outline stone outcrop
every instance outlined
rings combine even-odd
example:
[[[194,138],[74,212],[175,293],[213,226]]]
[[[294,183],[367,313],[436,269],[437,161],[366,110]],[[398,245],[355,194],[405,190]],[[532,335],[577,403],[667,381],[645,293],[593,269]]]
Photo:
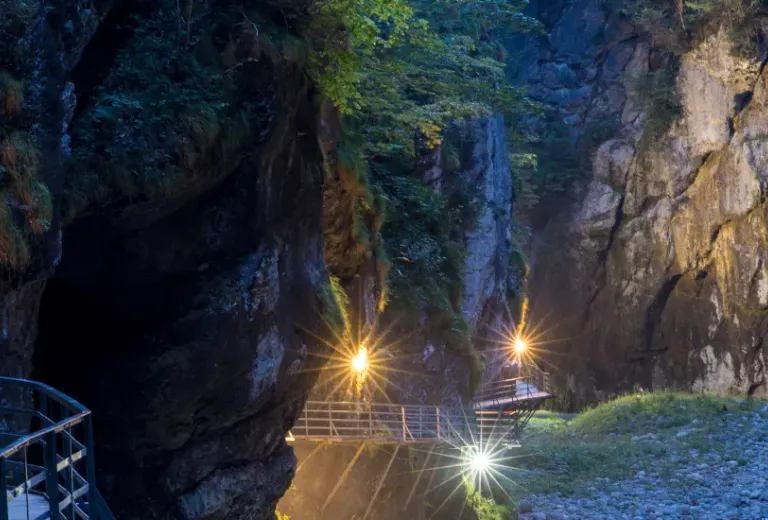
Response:
[[[452,131],[461,149],[459,164],[448,172],[436,165],[428,170],[431,186],[445,193],[458,192],[467,199],[465,203],[471,215],[464,220],[461,232],[465,255],[462,276],[462,294],[459,306],[460,312],[467,325],[473,348],[484,355],[486,368],[490,375],[497,367],[497,349],[505,342],[519,311],[519,297],[522,290],[522,273],[513,265],[512,222],[513,197],[504,121],[501,114],[458,124]],[[409,350],[422,345],[420,356],[409,357],[406,364],[397,368],[409,377],[395,376],[409,402],[437,403],[458,408],[472,391],[469,385],[477,385],[479,381],[470,381],[471,363],[465,358],[443,348],[427,335],[415,331],[408,333]],[[425,325],[429,318],[424,316]]]
[[[0,10],[0,73],[7,67],[24,90],[21,119],[7,119],[0,110],[0,139],[21,131],[35,147],[39,161],[36,174],[51,196],[53,217],[35,237],[29,232],[28,262],[4,270],[0,292],[0,374],[42,379],[81,401],[94,410],[100,487],[119,518],[148,520],[163,518],[249,520],[272,518],[276,502],[290,484],[296,460],[283,438],[301,408],[326,348],[320,339],[330,333],[326,324],[340,311],[329,292],[321,229],[323,156],[320,140],[320,111],[305,70],[259,45],[260,60],[243,60],[235,70],[247,70],[246,78],[266,78],[262,84],[248,83],[246,101],[249,132],[212,171],[215,178],[193,178],[149,201],[142,193],[80,208],[63,227],[60,219],[64,182],[85,174],[86,164],[64,165],[88,143],[69,136],[81,129],[97,94],[119,99],[120,93],[98,91],[98,84],[118,66],[119,52],[132,41],[131,30],[165,6],[140,2],[95,2],[87,9],[78,2],[47,2],[44,10],[27,10],[32,2],[2,0]],[[130,112],[139,102],[110,105],[113,117],[125,125],[101,156],[107,160],[149,136],[130,127],[138,118]],[[181,142],[166,132],[144,160],[179,160],[168,147]],[[27,208],[13,198],[17,193],[3,192],[3,211],[25,214]],[[104,122],[93,130],[101,138],[110,138],[113,128]],[[280,2],[281,12],[306,9],[302,3]],[[174,97],[173,79],[162,96]],[[140,114],[152,118],[157,108],[145,108]],[[223,12],[227,7],[213,3],[209,7]]]
[[[502,328],[509,317],[508,284],[512,275],[509,268],[512,248],[512,190],[504,123],[503,117],[497,116],[466,123],[461,131],[468,144],[468,157],[455,174],[464,184],[473,188],[475,195],[472,203],[475,209],[474,222],[463,232],[466,251],[461,312],[470,327],[474,345],[481,349],[495,333],[501,334]]]
[[[765,48],[756,55],[735,57],[727,27],[710,29],[673,63],[655,35],[632,22],[616,5],[590,0],[573,0],[542,11],[548,18],[550,36],[529,44],[539,56],[522,66],[517,79],[529,85],[531,96],[554,107],[561,124],[567,125],[575,147],[597,137],[592,123],[607,118],[616,124],[592,146],[579,149],[589,165],[584,178],[575,181],[570,190],[574,197],[549,206],[547,220],[533,230],[529,244],[531,267],[530,292],[532,315],[544,320],[551,360],[558,368],[559,393],[566,407],[636,388],[655,389],[670,387],[766,395],[764,336],[768,330],[765,318],[765,171],[768,160],[764,147],[766,108]],[[663,69],[676,71],[670,90],[670,105],[678,104],[679,112],[665,128],[658,125],[659,107],[645,105],[636,79]]]

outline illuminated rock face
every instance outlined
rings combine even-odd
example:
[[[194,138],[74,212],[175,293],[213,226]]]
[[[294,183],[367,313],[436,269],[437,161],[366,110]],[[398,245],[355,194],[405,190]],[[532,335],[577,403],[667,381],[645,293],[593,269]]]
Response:
[[[574,143],[590,138],[589,120],[607,116],[618,122],[608,139],[592,148],[587,175],[572,186],[573,200],[553,203],[547,219],[535,226],[528,246],[532,269],[529,289],[533,319],[543,318],[553,350],[552,360],[559,368],[559,393],[566,407],[640,387],[645,389],[671,387],[767,395],[764,338],[768,330],[767,214],[765,206],[768,165],[768,78],[762,65],[766,49],[752,59],[734,57],[726,31],[712,32],[681,57],[673,93],[683,110],[669,127],[642,139],[648,116],[630,79],[666,66],[650,38],[612,8],[602,9],[596,0],[559,1],[561,9],[550,20],[551,37],[537,49],[543,60],[524,69],[519,78],[530,86],[532,96],[557,106],[563,122],[570,125]]]

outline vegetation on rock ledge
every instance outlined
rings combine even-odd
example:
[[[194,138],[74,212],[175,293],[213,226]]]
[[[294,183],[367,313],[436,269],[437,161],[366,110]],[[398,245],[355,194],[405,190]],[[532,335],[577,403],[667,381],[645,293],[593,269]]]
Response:
[[[384,294],[380,307],[388,318],[406,328],[418,326],[422,318],[428,318],[430,338],[462,353],[472,352],[467,327],[458,310],[462,289],[463,259],[463,230],[471,226],[468,196],[459,189],[438,193],[424,184],[420,171],[438,147],[442,147],[444,175],[451,175],[451,142],[446,140],[446,130],[452,121],[504,112],[513,134],[521,115],[532,107],[520,90],[505,83],[503,48],[497,38],[502,31],[536,29],[537,23],[521,13],[527,1],[471,0],[427,0],[384,2],[377,0],[336,0],[318,5],[310,32],[319,45],[312,61],[313,74],[321,89],[343,113],[339,164],[329,184],[334,197],[326,197],[326,213],[331,216],[332,229],[325,235],[330,267],[345,280],[367,261],[375,258]],[[349,196],[345,211],[338,195]]]

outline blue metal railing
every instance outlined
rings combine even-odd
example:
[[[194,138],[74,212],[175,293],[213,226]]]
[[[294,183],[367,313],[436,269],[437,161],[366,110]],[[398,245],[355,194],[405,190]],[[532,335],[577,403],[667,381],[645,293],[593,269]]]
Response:
[[[78,402],[44,384],[22,379],[0,377],[0,520],[44,520],[49,519],[116,520],[96,488],[91,412]]]

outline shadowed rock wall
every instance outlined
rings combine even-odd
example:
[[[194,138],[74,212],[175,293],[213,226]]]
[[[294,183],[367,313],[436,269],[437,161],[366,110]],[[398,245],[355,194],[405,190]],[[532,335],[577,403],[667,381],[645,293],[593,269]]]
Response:
[[[339,310],[328,289],[321,230],[323,155],[318,134],[322,116],[306,71],[242,28],[242,14],[226,2],[211,2],[187,24],[178,23],[175,3],[119,2],[32,2],[4,0],[0,3],[0,133],[3,175],[23,176],[36,191],[28,193],[18,186],[3,191],[0,374],[41,379],[78,399],[95,411],[99,485],[119,519],[271,519],[276,502],[290,484],[296,460],[283,438],[301,408],[325,349],[321,341]],[[282,2],[280,13],[305,11],[307,4]],[[61,217],[65,182],[68,186],[67,226],[62,230]],[[273,4],[248,5],[267,18],[273,15]],[[211,73],[190,90],[189,73]],[[186,35],[163,32],[161,23],[186,29]],[[231,70],[213,70],[226,65],[226,59],[238,60]],[[201,99],[209,104],[201,114],[193,111]],[[203,118],[218,111],[219,121]],[[227,103],[212,102],[221,94]]]

